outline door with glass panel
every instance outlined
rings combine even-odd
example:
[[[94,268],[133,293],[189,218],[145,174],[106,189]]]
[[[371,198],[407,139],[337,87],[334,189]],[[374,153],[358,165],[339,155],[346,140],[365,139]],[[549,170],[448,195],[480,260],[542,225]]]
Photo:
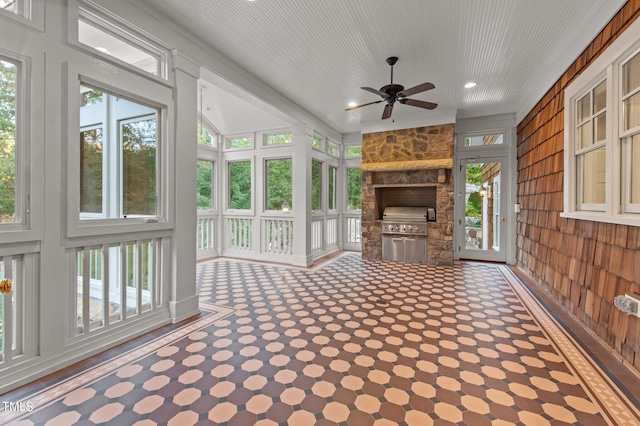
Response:
[[[479,158],[475,157],[459,159],[457,171],[460,175],[458,181],[464,184],[456,189],[456,242],[460,258],[467,259],[506,262],[507,208],[506,198],[508,181],[508,162],[506,157],[495,157]]]

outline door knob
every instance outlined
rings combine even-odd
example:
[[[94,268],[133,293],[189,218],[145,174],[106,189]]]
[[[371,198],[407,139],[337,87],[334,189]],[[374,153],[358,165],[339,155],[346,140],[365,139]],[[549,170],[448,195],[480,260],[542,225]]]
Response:
[[[12,283],[11,279],[7,278],[6,278],[0,281],[0,294],[7,294],[11,292],[12,288]]]

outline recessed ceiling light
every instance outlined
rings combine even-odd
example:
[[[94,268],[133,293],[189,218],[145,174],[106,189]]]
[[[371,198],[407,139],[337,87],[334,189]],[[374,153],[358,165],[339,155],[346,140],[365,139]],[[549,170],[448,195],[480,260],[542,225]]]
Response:
[[[464,85],[465,88],[472,88],[476,86],[476,83],[474,82],[469,82]]]
[[[350,107],[353,107],[358,105],[357,102],[352,102],[354,101],[348,103],[349,108]]]
[[[101,52],[106,54],[110,54],[110,52],[107,48],[103,47],[95,47],[95,49]]]

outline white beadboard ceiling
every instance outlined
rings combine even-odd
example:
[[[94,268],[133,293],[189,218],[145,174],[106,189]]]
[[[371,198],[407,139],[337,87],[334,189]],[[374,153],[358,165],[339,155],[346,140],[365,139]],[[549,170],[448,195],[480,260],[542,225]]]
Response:
[[[178,27],[179,32],[209,45],[269,87],[275,90],[338,133],[359,132],[372,122],[379,126],[384,103],[344,112],[349,101],[364,103],[380,100],[378,96],[360,89],[363,85],[378,89],[390,81],[390,68],[385,61],[388,56],[400,57],[394,69],[394,82],[409,87],[428,81],[437,88],[410,97],[438,103],[438,108],[431,111],[396,103],[391,121],[429,122],[432,117],[447,114],[458,119],[512,113],[519,119],[538,101],[625,2],[621,0],[246,0],[134,0],[143,8],[151,8]],[[221,85],[214,69],[203,74],[205,114],[224,134],[255,129],[246,108],[251,97],[234,95],[233,80]],[[272,126],[279,127],[288,122],[275,112]],[[471,80],[477,83],[476,88],[466,89],[462,86]],[[270,107],[256,101],[264,112]],[[259,126],[269,125],[262,117]]]

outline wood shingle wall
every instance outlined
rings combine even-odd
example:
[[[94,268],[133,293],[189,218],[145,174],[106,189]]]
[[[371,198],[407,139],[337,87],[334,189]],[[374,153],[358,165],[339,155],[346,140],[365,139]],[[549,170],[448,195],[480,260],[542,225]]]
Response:
[[[519,125],[517,130],[518,150],[518,201],[521,205],[517,228],[517,255],[519,266],[535,279],[544,289],[622,356],[624,360],[640,371],[640,319],[623,313],[613,306],[614,296],[629,292],[640,293],[640,227],[562,218],[559,213],[563,210],[564,88],[613,42],[640,14],[640,0],[629,0],[582,54]]]

